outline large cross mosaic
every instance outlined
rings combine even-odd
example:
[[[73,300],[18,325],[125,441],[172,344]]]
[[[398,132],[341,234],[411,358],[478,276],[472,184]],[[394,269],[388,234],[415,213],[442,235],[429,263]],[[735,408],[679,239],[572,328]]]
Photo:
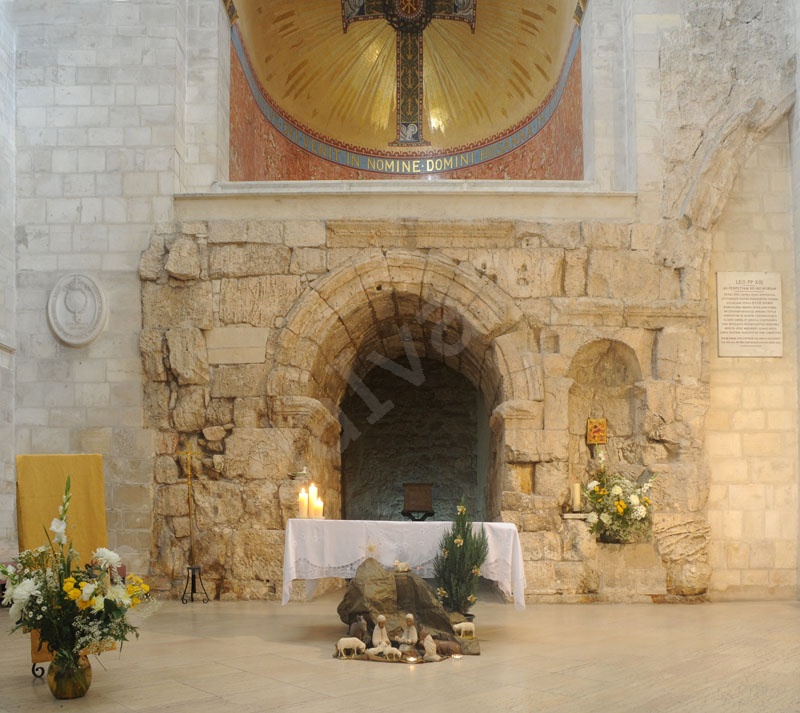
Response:
[[[397,125],[396,139],[389,145],[398,146],[429,146],[423,135],[423,32],[433,20],[453,20],[466,22],[474,33],[476,18],[476,0],[342,0],[343,29],[345,33],[352,22],[366,20],[385,19],[397,31],[396,45],[397,67],[396,81]]]

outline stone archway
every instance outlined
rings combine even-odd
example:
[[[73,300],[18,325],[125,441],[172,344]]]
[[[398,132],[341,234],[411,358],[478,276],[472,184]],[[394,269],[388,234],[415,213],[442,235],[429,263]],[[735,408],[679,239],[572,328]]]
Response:
[[[503,410],[503,404],[515,403],[517,418],[532,418],[534,427],[541,428],[542,377],[536,336],[511,298],[471,266],[458,263],[438,254],[423,255],[402,250],[386,250],[355,258],[312,284],[291,310],[281,333],[267,385],[274,423],[287,422],[287,415],[301,404],[305,412],[318,414],[321,432],[327,433],[325,447],[309,453],[309,466],[326,495],[334,517],[341,507],[341,460],[332,434],[341,433],[343,445],[360,435],[339,407],[348,385],[371,407],[373,419],[379,419],[387,407],[363,383],[368,370],[381,367],[413,383],[423,377],[420,358],[439,360],[468,379],[483,395],[489,412]],[[515,488],[506,471],[506,460],[502,452],[504,428],[497,429],[494,417],[486,506],[487,518],[500,516],[504,491]],[[540,403],[526,414],[526,404]]]

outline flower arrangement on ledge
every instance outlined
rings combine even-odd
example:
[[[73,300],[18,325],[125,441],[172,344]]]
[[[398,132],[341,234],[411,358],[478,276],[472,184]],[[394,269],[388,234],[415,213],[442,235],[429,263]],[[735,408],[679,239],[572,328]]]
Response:
[[[618,473],[608,473],[601,459],[594,479],[587,484],[584,493],[589,504],[590,510],[587,519],[591,531],[602,542],[630,543],[649,539],[652,527],[652,504],[649,496],[651,485],[650,481],[640,484]]]
[[[90,563],[83,568],[77,567],[78,555],[66,538],[67,516],[71,495],[68,477],[59,515],[51,522],[52,540],[48,532],[48,545],[21,552],[10,566],[0,565],[0,572],[6,579],[3,604],[10,607],[12,630],[37,631],[41,642],[53,656],[52,670],[57,669],[62,677],[76,676],[87,667],[86,654],[106,651],[127,640],[130,634],[138,635],[137,627],[128,618],[129,611],[145,602],[153,601],[147,584],[138,576],[129,575],[124,581],[117,571],[121,564],[119,555],[104,547],[94,552]],[[74,697],[54,691],[49,670],[48,681],[55,697]]]
[[[457,507],[456,518],[450,530],[442,536],[438,553],[434,560],[434,576],[437,583],[437,595],[446,609],[465,614],[477,600],[476,594],[480,575],[480,568],[488,555],[488,541],[486,533],[482,526],[477,533],[467,517],[467,509],[463,502]]]

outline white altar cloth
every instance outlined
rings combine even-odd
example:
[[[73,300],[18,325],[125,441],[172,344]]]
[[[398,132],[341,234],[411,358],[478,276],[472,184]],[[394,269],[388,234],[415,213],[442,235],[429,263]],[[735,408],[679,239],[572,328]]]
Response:
[[[296,579],[312,580],[328,577],[353,578],[360,564],[371,556],[387,568],[393,568],[396,561],[408,563],[413,572],[424,578],[433,578],[433,561],[438,551],[441,538],[453,525],[449,521],[389,521],[290,519],[287,523],[284,554],[282,604],[287,604],[292,594],[292,581]],[[476,528],[482,525],[487,535],[489,553],[481,569],[481,576],[496,582],[504,595],[513,597],[517,609],[524,609],[525,578],[521,547],[517,529],[512,523],[473,523]]]

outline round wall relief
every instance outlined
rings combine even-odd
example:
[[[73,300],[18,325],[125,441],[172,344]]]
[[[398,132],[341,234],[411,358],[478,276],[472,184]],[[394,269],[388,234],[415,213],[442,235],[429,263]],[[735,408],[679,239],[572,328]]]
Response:
[[[84,273],[71,273],[60,278],[50,294],[47,310],[49,325],[57,338],[68,346],[77,347],[85,346],[97,338],[106,326],[108,311],[108,303],[102,290],[94,277]]]

